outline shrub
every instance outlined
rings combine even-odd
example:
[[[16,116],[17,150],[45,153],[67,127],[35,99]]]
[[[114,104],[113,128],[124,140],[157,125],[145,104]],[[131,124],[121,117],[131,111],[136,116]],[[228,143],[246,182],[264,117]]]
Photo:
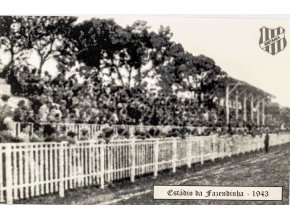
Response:
[[[67,127],[65,125],[60,127],[60,132],[64,133],[65,132]]]
[[[1,131],[0,134],[0,141],[1,143],[14,142],[23,142],[23,140],[17,137],[12,136],[11,133],[10,133],[7,131]]]
[[[87,129],[81,129],[81,137],[87,137],[89,132],[88,131]]]
[[[0,131],[2,131],[7,130],[7,126],[4,124],[2,124],[4,123],[0,121]]]
[[[10,96],[5,94],[1,96],[1,98],[3,102],[7,102],[10,98]]]
[[[105,138],[110,138],[114,133],[114,132],[113,128],[105,127],[107,128],[103,128],[102,131],[104,134]]]
[[[73,138],[77,135],[74,131],[68,131],[67,136]]]
[[[48,137],[56,133],[56,128],[49,124],[45,125],[44,126],[44,130],[43,131],[44,137]]]
[[[55,134],[53,134],[49,136],[45,137],[44,141],[47,142],[59,142],[63,141],[63,138],[62,137],[58,137],[57,134],[53,133]]]
[[[24,100],[20,100],[17,105],[19,108],[23,108],[25,105],[25,101]]]
[[[33,136],[30,138],[30,142],[41,142],[44,141],[39,138],[34,136]]]

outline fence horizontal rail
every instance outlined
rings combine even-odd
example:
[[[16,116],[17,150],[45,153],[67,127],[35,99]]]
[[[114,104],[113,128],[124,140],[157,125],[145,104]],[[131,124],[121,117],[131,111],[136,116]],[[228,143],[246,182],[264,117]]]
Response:
[[[257,137],[235,135],[230,137],[213,135],[211,136],[203,136],[189,137],[184,139],[178,138],[158,138],[141,140],[139,139],[123,139],[113,140],[108,143],[98,140],[79,141],[74,144],[69,144],[68,142],[18,143],[0,143],[0,202],[13,203],[14,200],[25,199],[58,192],[60,196],[64,196],[66,190],[82,187],[97,185],[104,189],[105,183],[123,179],[130,179],[133,183],[136,176],[147,174],[151,174],[156,177],[161,170],[170,169],[175,172],[177,167],[184,166],[190,167],[195,163],[203,163],[209,160],[213,161],[218,158],[230,157],[233,155],[262,149],[264,146],[264,136],[255,136]],[[272,134],[270,137],[270,146],[286,143],[290,141],[290,134]]]

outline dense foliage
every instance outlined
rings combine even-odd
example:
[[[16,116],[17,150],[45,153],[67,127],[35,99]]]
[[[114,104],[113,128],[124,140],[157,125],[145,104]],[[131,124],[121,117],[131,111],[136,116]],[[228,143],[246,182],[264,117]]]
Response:
[[[36,123],[43,122],[59,122],[127,124],[195,126],[224,125],[224,120],[218,119],[225,112],[218,101],[223,98],[227,74],[217,65],[214,60],[204,55],[195,56],[185,50],[182,45],[173,41],[170,28],[161,26],[158,31],[153,31],[145,21],[137,21],[125,27],[120,26],[113,19],[99,19],[95,18],[79,22],[77,17],[35,16],[1,16],[0,21],[0,49],[9,58],[9,62],[0,61],[1,65],[0,76],[12,85],[12,94],[30,99],[31,105],[20,103],[13,116],[15,121]],[[49,60],[53,60],[58,69],[57,73],[49,72],[44,69]],[[29,61],[33,53],[39,63],[32,66]],[[289,110],[280,111],[285,118],[289,121]],[[189,93],[186,98],[179,98],[179,93]]]

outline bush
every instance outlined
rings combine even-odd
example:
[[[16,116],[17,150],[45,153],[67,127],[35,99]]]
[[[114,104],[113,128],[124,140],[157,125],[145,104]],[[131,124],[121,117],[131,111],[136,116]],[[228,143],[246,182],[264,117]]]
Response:
[[[45,125],[44,126],[44,130],[43,131],[44,137],[50,137],[52,135],[56,133],[56,128],[49,124]]]
[[[40,138],[32,136],[30,139],[30,142],[41,142],[44,141],[40,139]]]
[[[2,124],[4,123],[0,121],[0,131],[2,131],[7,130],[7,126],[4,124]]]
[[[63,141],[63,138],[62,137],[58,137],[57,134],[55,134],[55,133],[47,137],[45,137],[44,141],[47,142],[59,142]]]
[[[102,130],[104,133],[105,138],[110,138],[114,133],[114,132],[113,128],[105,127],[107,128],[103,128]]]
[[[20,109],[21,108],[25,107],[25,101],[24,100],[20,100],[17,105]]]
[[[125,138],[129,137],[129,131],[124,127],[118,127],[117,132],[118,135],[121,136],[125,137]]]
[[[16,142],[23,142],[23,140],[17,137],[12,136],[9,132],[5,131],[1,131],[0,134],[0,141],[1,143]]]
[[[77,134],[73,131],[68,131],[67,136],[71,138],[74,138]]]
[[[10,96],[5,94],[1,96],[1,98],[3,102],[7,102],[10,98]]]
[[[88,138],[89,131],[86,129],[81,129],[80,133],[81,131],[81,138],[83,139]]]

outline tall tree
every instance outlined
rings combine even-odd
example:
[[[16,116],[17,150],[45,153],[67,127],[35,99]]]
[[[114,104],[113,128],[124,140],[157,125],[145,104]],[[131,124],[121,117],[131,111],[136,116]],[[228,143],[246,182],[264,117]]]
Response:
[[[222,71],[220,67],[215,64],[214,60],[208,57],[203,55],[195,56],[188,52],[184,52],[180,48],[180,52],[174,51],[174,55],[172,55],[171,61],[166,67],[167,71],[164,75],[164,79],[172,78],[171,82],[176,86],[178,90],[183,91],[192,91],[196,93],[199,105],[203,105],[207,107],[212,108],[216,107],[216,100],[223,95],[224,91],[224,84],[226,73]]]
[[[286,107],[282,107],[281,110],[281,122],[283,122],[288,126],[286,127],[290,127],[290,108]]]
[[[198,96],[198,98],[199,104],[203,103],[209,107],[214,107],[216,106],[214,102],[214,100],[218,97],[219,97],[223,96],[224,90],[224,83],[226,76],[226,72],[222,71],[220,67],[215,64],[214,60],[208,57],[203,55],[200,55],[195,57],[195,61],[196,71],[198,75],[197,79],[198,81],[198,85],[196,89]]]
[[[75,57],[78,62],[85,65],[93,70],[94,74],[100,74],[104,70],[106,70],[102,73],[109,75],[111,71],[113,71],[114,66],[109,64],[104,60],[110,60],[114,59],[114,54],[117,50],[121,50],[123,47],[125,37],[121,37],[124,33],[123,28],[118,25],[111,19],[97,19],[93,18],[95,19],[87,20],[75,26],[74,27],[68,36],[74,47],[76,48],[75,53]],[[92,75],[93,78],[97,78],[98,76]]]
[[[170,45],[160,57],[160,64],[157,70],[157,71],[160,76],[159,84],[162,89],[163,92],[171,92],[173,91],[173,87],[174,85],[180,90],[184,88],[184,79],[186,75],[190,69],[188,66],[185,66],[185,53],[184,49],[181,44],[173,43],[170,44]]]
[[[125,43],[124,48],[125,48],[119,56],[121,57],[121,68],[124,64],[126,70],[128,73],[128,77],[127,84],[129,88],[134,87],[145,87],[148,82],[159,84],[161,81],[160,69],[166,64],[168,51],[170,50],[173,44],[171,40],[172,34],[169,27],[165,27],[161,26],[158,31],[158,33],[149,30],[150,28],[145,21],[135,21],[132,26],[127,26],[125,30],[130,39]]]
[[[9,84],[13,84],[12,89],[12,93],[19,92],[20,86],[19,82],[17,79],[17,67],[21,66],[23,62],[27,58],[26,54],[27,48],[27,38],[25,37],[25,33],[24,22],[22,17],[12,16],[0,16],[0,48],[5,52],[3,53],[9,55],[9,61],[4,67],[0,75],[0,77],[5,78]]]
[[[24,26],[26,30],[25,32],[28,39],[28,44],[29,48],[35,50],[38,55],[40,59],[38,69],[38,74],[41,75],[42,71],[44,65],[49,59],[54,58],[57,60],[64,60],[68,54],[73,52],[70,47],[68,47],[69,42],[67,40],[74,22],[77,20],[77,17],[63,16],[31,16],[27,17],[24,17]]]
[[[170,47],[170,40],[171,36],[170,29],[162,27],[158,33],[149,30],[146,22],[142,21],[137,21],[130,26],[123,28],[115,23],[113,20],[93,19],[92,20],[83,22],[75,27],[71,36],[78,50],[76,56],[79,61],[84,63],[88,66],[97,68],[97,72],[116,82],[118,84],[128,88],[146,86],[145,78],[151,78],[155,77],[158,72],[157,68],[162,64],[163,56],[168,48]]]
[[[21,17],[11,16],[1,16],[0,19],[0,48],[2,48],[5,52],[9,53],[10,57],[9,61],[7,65],[8,66],[10,66],[14,64],[14,62],[20,58],[19,56],[23,55],[23,53],[26,48],[26,40],[24,32],[25,31],[23,25],[23,20]]]

